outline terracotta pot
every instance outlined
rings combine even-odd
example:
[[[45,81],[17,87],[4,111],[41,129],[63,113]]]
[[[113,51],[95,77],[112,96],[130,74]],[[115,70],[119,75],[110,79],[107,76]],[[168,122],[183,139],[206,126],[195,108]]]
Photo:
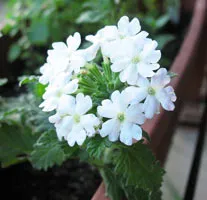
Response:
[[[206,23],[207,15],[207,0],[198,0],[193,3],[195,3],[193,15],[189,28],[182,45],[170,69],[172,71],[180,75],[172,81],[172,86],[174,87],[176,94],[178,98],[176,104],[176,110],[173,112],[161,111],[160,115],[157,116],[152,120],[147,121],[143,127],[150,135],[152,139],[150,146],[158,159],[160,160],[163,165],[170,145],[171,138],[174,131],[176,125],[179,112],[182,107],[183,102],[186,100],[191,100],[197,98],[201,84],[204,73],[204,67],[206,63],[207,47],[207,27]],[[92,200],[109,200],[106,196],[103,182],[99,187],[96,192],[92,198]],[[185,8],[189,11],[193,4],[189,8],[186,4],[190,1],[183,1],[183,8]]]

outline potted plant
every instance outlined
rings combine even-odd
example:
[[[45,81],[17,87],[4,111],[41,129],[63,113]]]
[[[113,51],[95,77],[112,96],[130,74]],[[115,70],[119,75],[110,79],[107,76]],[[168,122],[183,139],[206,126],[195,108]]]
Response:
[[[149,131],[150,134],[152,138],[152,140],[156,140],[155,141],[151,143],[155,153],[157,154],[157,157],[164,158],[160,152],[159,152],[157,147],[161,145],[164,146],[168,147],[168,143],[166,143],[166,145],[162,144],[163,139],[164,140],[169,141],[167,137],[167,139],[163,137],[166,127],[161,127],[160,124],[160,120],[164,118],[166,120],[167,118],[167,122],[166,125],[171,125],[171,116],[162,111],[161,112],[160,117],[155,117],[157,118],[153,122],[147,122],[147,123],[144,127],[145,130]],[[36,165],[37,169],[41,164],[42,163],[37,163],[39,162],[39,158],[37,157],[41,156],[38,152],[38,148],[39,148],[43,151],[41,144],[48,145],[44,142],[49,138],[49,133],[50,133],[54,136],[54,133],[55,132],[49,132],[42,135],[45,135],[41,137],[40,137],[38,141],[36,142],[35,147],[35,148],[32,153],[32,157],[30,157],[30,161],[31,160],[35,163],[34,166]],[[93,65],[88,65],[86,69],[88,69],[85,71],[81,71],[81,77],[77,77],[81,79],[83,75],[84,77],[84,73],[88,74],[88,70],[90,73],[95,73],[97,77],[97,71],[93,71],[96,70]],[[40,92],[39,93],[40,98],[44,92],[45,87],[44,89],[41,84],[37,84],[35,90]],[[34,77],[24,78],[21,83],[36,81],[37,77],[33,76]],[[175,82],[173,84],[178,91],[178,95],[180,90],[181,89],[177,89],[181,87],[176,85],[184,84],[183,83],[183,79],[180,83],[180,77],[177,82],[175,78]],[[46,110],[51,109],[50,105],[46,102],[41,106],[45,107]],[[46,73],[48,67],[47,65],[43,67],[41,71],[43,74]],[[58,158],[57,160],[54,159],[50,162],[58,164],[61,162]],[[43,167],[44,168],[45,166],[45,169],[52,165],[51,163],[44,163],[47,165],[43,166],[42,164],[41,168]],[[52,144],[56,147],[55,136],[52,139],[51,146]],[[10,112],[5,112],[3,118],[8,116],[12,113]],[[40,81],[43,83],[47,82],[47,78],[45,77]],[[101,187],[102,189],[97,191],[101,191],[102,196],[104,196],[103,187],[103,183]],[[106,66],[108,62],[107,58],[104,58],[104,63]],[[158,136],[158,131],[154,132],[155,128],[157,129],[155,130],[160,130],[160,137],[156,137]],[[57,119],[54,118],[50,120],[55,123],[57,127],[56,121]],[[65,154],[63,150],[63,154],[59,152],[61,155],[65,155],[62,157],[69,156]],[[79,120],[78,116],[75,116],[75,120],[79,121]],[[86,84],[83,80],[82,84],[80,80],[80,84],[84,85]],[[63,144],[63,146],[61,144],[61,149],[62,147],[65,149],[65,144]],[[181,76],[184,77],[183,72],[182,70],[181,72]],[[51,52],[51,55],[57,56],[57,55]],[[121,121],[123,117],[121,114],[120,119]],[[53,48],[57,47],[55,43]],[[76,35],[78,34],[74,35],[74,37],[79,37]],[[176,71],[174,71],[179,73],[179,70],[178,72],[176,67]],[[24,153],[20,155],[24,157]],[[109,144],[106,142],[108,144],[104,144],[106,145],[110,145],[110,141]],[[185,77],[187,77],[187,73],[186,72]],[[76,148],[74,148],[75,153],[76,152]],[[93,86],[91,86],[91,89],[93,89]],[[112,86],[106,86],[110,88]],[[52,126],[48,126],[49,129]],[[101,163],[95,163],[98,165]],[[94,198],[97,198],[96,194]],[[98,197],[99,200],[102,197]],[[137,58],[135,61],[138,62]],[[85,159],[84,156],[83,154],[83,159]],[[162,22],[163,18],[162,20],[158,24]],[[75,82],[73,86],[75,87]],[[195,43],[197,44],[197,40]],[[64,77],[62,77],[63,79],[64,81]],[[198,78],[198,82],[199,84],[199,80]],[[84,89],[82,92],[84,93]],[[179,104],[178,102],[178,106],[179,108]],[[11,112],[15,112],[17,111],[13,111]],[[48,148],[52,148],[50,147],[52,146],[48,147]],[[146,134],[145,137],[147,138]],[[118,77],[113,77],[116,78]],[[61,138],[61,133],[60,136]],[[35,137],[34,140],[36,139]],[[153,139],[156,138],[158,139]]]

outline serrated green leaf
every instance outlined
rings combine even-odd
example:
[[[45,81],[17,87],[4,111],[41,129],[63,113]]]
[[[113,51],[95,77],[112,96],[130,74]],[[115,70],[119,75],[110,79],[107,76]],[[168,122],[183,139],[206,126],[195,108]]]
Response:
[[[127,199],[138,200],[161,200],[161,198],[162,194],[160,190],[156,191],[148,191],[141,189],[133,187],[125,187],[123,188]]]
[[[33,149],[33,145],[37,139],[39,135],[33,135],[31,129],[28,127],[22,126],[12,122],[13,121],[8,121],[8,124],[4,122],[5,123],[0,123],[0,160],[2,167],[6,167],[13,164],[19,163],[28,158],[28,156],[32,150]]]
[[[155,191],[159,188],[160,188],[162,181],[162,177],[164,173],[164,171],[160,166],[160,164],[156,160],[150,149],[145,145],[139,142],[137,142],[132,146],[128,147],[124,146],[118,151],[114,152],[114,157],[113,162],[115,166],[115,173],[119,174],[123,179],[124,184],[128,186],[132,186],[137,187],[144,190]]]
[[[52,131],[48,131],[41,135],[41,136],[38,140],[34,146],[34,150],[31,154],[30,160],[34,168],[47,170],[50,166],[51,167],[55,165],[61,165],[65,160],[73,155],[77,149],[77,146],[72,147],[68,147],[66,152],[65,142],[60,142],[58,139],[55,131],[51,130]]]
[[[105,184],[106,190],[106,196],[110,198],[110,200],[120,200],[124,198],[124,194],[122,189],[120,185],[119,186],[119,181],[117,176],[108,168],[104,168],[102,169],[101,170],[101,174]]]
[[[90,157],[99,158],[99,159],[103,156],[104,152],[108,146],[109,147],[111,144],[111,142],[107,139],[109,138],[103,138],[99,135],[94,136],[96,137],[90,138],[87,142],[86,140],[85,146],[86,144],[86,150],[88,153]]]

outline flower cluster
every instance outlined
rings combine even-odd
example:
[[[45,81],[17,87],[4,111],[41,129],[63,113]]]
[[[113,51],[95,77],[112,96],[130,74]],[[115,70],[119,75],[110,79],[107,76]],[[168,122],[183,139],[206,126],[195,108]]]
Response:
[[[157,42],[149,38],[147,32],[141,30],[140,22],[136,17],[130,21],[127,16],[123,16],[119,21],[117,26],[106,26],[98,31],[95,35],[87,35],[85,39],[93,44],[85,49],[79,49],[81,42],[81,37],[79,33],[75,33],[73,36],[69,36],[66,43],[58,42],[52,44],[53,49],[48,51],[47,63],[42,66],[40,70],[41,74],[40,83],[47,85],[46,90],[43,96],[43,101],[40,106],[46,112],[55,110],[57,114],[50,116],[49,121],[55,125],[58,138],[67,140],[69,145],[72,146],[76,143],[81,146],[87,137],[93,137],[96,133],[104,137],[108,136],[108,139],[113,142],[118,140],[127,145],[132,145],[134,139],[139,141],[142,137],[142,130],[141,126],[146,120],[151,118],[160,111],[160,105],[166,110],[170,111],[174,110],[174,104],[176,97],[173,88],[168,85],[171,79],[166,69],[159,66],[158,62],[161,57],[161,52],[156,49],[158,45]],[[93,103],[93,98],[82,90],[79,84],[79,76],[81,73],[81,68],[87,70],[88,63],[92,63],[94,59],[98,57],[98,53],[102,54],[104,62],[110,66],[111,73],[118,74],[120,81],[124,84],[109,94],[108,98],[101,100],[98,105]],[[100,74],[104,73],[99,65]]]

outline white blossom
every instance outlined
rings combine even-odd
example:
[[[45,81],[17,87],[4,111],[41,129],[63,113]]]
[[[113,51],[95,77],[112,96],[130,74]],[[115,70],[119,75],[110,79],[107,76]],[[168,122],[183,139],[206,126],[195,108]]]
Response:
[[[55,77],[62,71],[60,70],[59,72],[58,69],[61,69],[56,66],[52,65],[49,63],[45,63],[44,65],[40,67],[40,73],[42,74],[39,79],[39,82],[44,85],[45,85],[52,81],[54,78]]]
[[[176,96],[172,87],[168,86],[170,79],[166,69],[160,67],[158,63],[161,57],[161,52],[156,49],[158,45],[157,42],[149,38],[147,32],[141,30],[140,22],[136,17],[130,21],[127,16],[122,16],[116,25],[106,26],[101,29],[94,35],[90,35],[86,36],[86,40],[90,41],[92,45],[84,49],[79,49],[81,42],[81,36],[77,32],[67,38],[66,43],[60,42],[56,42],[52,44],[53,49],[48,51],[47,61],[40,69],[41,76],[38,81],[44,85],[48,84],[45,92],[43,95],[43,101],[39,106],[46,112],[55,110],[56,114],[49,117],[49,121],[54,124],[59,140],[65,139],[71,147],[77,144],[82,145],[87,137],[93,137],[97,132],[103,137],[108,136],[109,140],[113,142],[118,140],[127,145],[132,145],[134,139],[139,141],[142,137],[142,130],[141,125],[145,122],[146,118],[151,118],[160,112],[160,106],[169,111],[174,110],[175,106]],[[90,96],[85,96],[81,92],[74,96],[77,92],[78,86],[78,80],[74,77],[79,77],[80,69],[95,58],[100,49],[104,59],[111,64],[111,71],[118,73],[120,79],[124,84],[125,89],[118,88],[123,91],[112,91],[111,98],[103,100],[98,107],[93,104]],[[96,108],[98,117],[93,113]],[[102,74],[106,71],[100,69]],[[79,89],[84,92],[84,87]],[[87,81],[87,72],[85,75]],[[82,83],[88,86],[88,83]]]
[[[119,78],[120,77],[121,82],[126,82],[131,85],[134,85],[137,81],[138,80],[140,75],[144,77],[152,77],[154,74],[154,70],[158,69],[160,67],[158,63],[156,63],[160,60],[161,54],[160,50],[156,50],[157,45],[158,45],[156,41],[149,39],[144,38],[146,37],[137,37],[136,40],[125,40],[119,47],[116,52],[111,57],[111,61],[112,63],[111,68],[113,72],[120,72]]]
[[[48,112],[53,110],[56,109],[59,103],[59,101],[63,94],[64,95],[69,94],[73,94],[78,88],[78,80],[76,79],[71,80],[71,75],[66,73],[61,73],[55,78],[54,78],[52,83],[46,88],[46,92],[43,94],[43,98],[44,100],[40,105],[39,107],[43,108],[43,111]]]
[[[124,39],[126,38],[135,36],[140,32],[141,28],[139,21],[137,18],[132,19],[131,23],[130,21],[129,23],[129,18],[126,16],[124,16],[120,18],[120,19],[117,26],[112,25],[110,26],[106,26],[98,31],[96,34],[97,35],[90,35],[86,36],[86,40],[90,41],[91,42],[95,45],[98,45],[101,49],[103,55],[106,56],[110,56],[110,54],[114,52],[115,53],[116,51],[113,47],[112,49],[112,45],[118,50],[119,43]],[[113,42],[117,42],[118,40],[118,43],[111,43]]]
[[[56,42],[52,44],[53,49],[52,50],[48,50],[48,55],[47,62],[51,64],[51,65],[58,66],[58,71],[72,73],[79,73],[81,67],[83,67],[86,63],[87,62],[93,59],[94,59],[95,56],[93,48],[89,48],[84,50],[78,50],[79,47],[81,43],[81,37],[80,35],[77,31],[73,36],[69,36],[67,39],[66,44],[62,42]]]
[[[109,119],[102,124],[102,127],[100,131],[100,135],[103,137],[108,136],[110,141],[116,141],[120,138],[121,142],[127,145],[132,145],[133,139],[140,140],[142,137],[142,130],[139,125],[143,124],[145,120],[144,114],[142,112],[142,104],[130,105],[129,104],[129,98],[128,93],[124,91],[121,93],[118,91],[114,91],[111,96],[111,100],[107,99],[102,101],[102,105],[97,108],[98,113],[101,117]]]
[[[170,76],[167,75],[167,70],[163,68],[160,68],[156,73],[150,80],[144,77],[140,77],[137,83],[137,87],[132,86],[127,88],[127,92],[133,94],[133,104],[144,100],[143,108],[146,118],[153,118],[154,114],[159,114],[160,110],[160,104],[166,110],[170,111],[174,110],[175,106],[173,102],[177,101],[176,100],[176,96],[174,92],[174,90],[171,86],[167,86],[170,81]]]
[[[62,96],[60,100],[60,103],[57,110],[57,113],[49,118],[50,122],[55,124],[56,129],[58,137],[61,141],[62,140],[63,136],[70,146],[74,146],[76,142],[78,145],[82,145],[85,140],[87,136],[92,137],[96,132],[95,127],[99,125],[99,119],[93,114],[86,114],[92,107],[92,101],[90,97],[89,96],[85,96],[81,93],[79,93],[75,98],[71,96],[67,95]]]
[[[139,20],[136,18],[134,18],[130,21],[132,22],[129,22],[129,18],[127,16],[123,16],[123,18],[122,16],[118,22],[118,29],[119,37],[122,38],[129,36],[133,36],[137,34],[139,31],[140,33],[141,28]]]

